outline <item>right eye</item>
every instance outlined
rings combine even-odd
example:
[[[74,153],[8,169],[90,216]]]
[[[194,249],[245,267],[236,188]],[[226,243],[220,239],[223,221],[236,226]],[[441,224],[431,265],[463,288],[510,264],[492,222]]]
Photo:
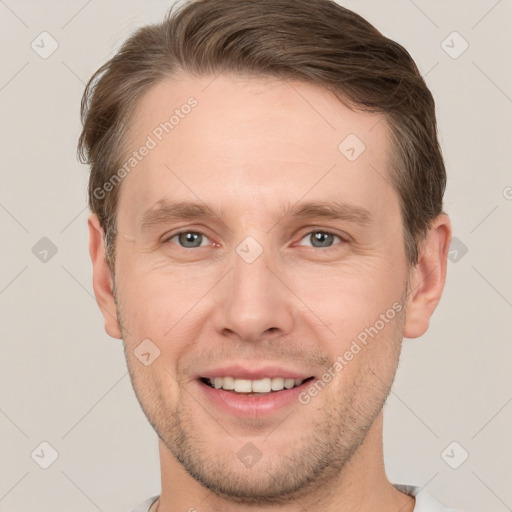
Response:
[[[174,234],[164,240],[164,243],[175,243],[170,241],[177,238],[177,243],[174,245],[178,245],[183,248],[190,249],[197,248],[203,246],[202,242],[209,239],[205,235],[199,232],[193,231],[187,230],[189,231],[182,231]],[[208,243],[204,244],[208,246]]]

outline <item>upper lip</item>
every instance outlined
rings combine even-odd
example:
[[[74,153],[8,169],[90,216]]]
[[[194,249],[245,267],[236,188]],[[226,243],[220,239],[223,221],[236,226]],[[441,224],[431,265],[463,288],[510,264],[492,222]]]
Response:
[[[198,375],[199,378],[231,377],[240,379],[255,380],[266,378],[274,378],[279,377],[293,379],[300,379],[305,380],[313,375],[300,371],[274,366],[249,367],[235,364],[207,370]]]

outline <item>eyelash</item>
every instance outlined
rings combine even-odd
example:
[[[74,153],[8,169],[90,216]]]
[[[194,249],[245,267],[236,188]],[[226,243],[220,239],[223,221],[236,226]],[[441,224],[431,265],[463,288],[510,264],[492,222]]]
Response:
[[[314,229],[304,234],[300,239],[301,241],[305,238],[315,233],[321,233],[327,235],[331,235],[340,239],[341,243],[348,243],[347,239],[335,233],[326,230],[318,229]],[[209,239],[209,237],[200,231],[195,231],[190,229],[188,230],[183,230],[175,233],[167,237],[162,241],[165,243],[170,243],[171,240],[181,234],[188,233],[198,234],[203,236]],[[314,249],[320,249],[326,251],[330,249],[334,249],[338,244],[334,244],[333,246],[322,248],[323,247],[305,246]],[[173,244],[181,248],[186,250],[197,249],[204,247],[202,246],[193,248],[189,248],[183,247],[177,244]]]

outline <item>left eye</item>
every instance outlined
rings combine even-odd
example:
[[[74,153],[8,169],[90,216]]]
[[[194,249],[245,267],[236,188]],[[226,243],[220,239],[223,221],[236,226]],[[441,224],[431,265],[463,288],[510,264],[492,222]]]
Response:
[[[329,248],[333,243],[333,239],[337,238],[341,241],[343,241],[341,237],[332,233],[324,231],[312,231],[305,236],[302,240],[306,240],[308,239],[312,242],[310,246],[317,248],[325,248],[325,247]]]
[[[195,248],[199,247],[203,245],[202,243],[205,239],[208,240],[206,236],[201,233],[197,232],[189,231],[185,231],[176,234],[166,240],[166,242],[170,242],[174,239],[177,238],[180,245],[185,248]]]

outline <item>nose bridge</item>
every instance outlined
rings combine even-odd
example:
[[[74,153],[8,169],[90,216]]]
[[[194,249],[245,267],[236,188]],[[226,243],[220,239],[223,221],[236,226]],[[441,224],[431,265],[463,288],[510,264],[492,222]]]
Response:
[[[247,236],[235,249],[232,260],[232,270],[226,277],[222,286],[222,297],[218,305],[218,310],[216,316],[216,328],[221,331],[230,331],[237,334],[242,339],[248,341],[256,341],[270,329],[282,331],[281,334],[291,329],[293,320],[291,298],[283,285],[273,273],[279,274],[279,264],[279,258],[274,256],[272,249],[263,247],[263,243],[258,242],[254,236]]]
[[[262,246],[252,237],[248,237],[247,239],[240,243],[236,250],[236,255],[233,259],[232,286],[232,293],[242,300],[249,300],[266,298],[270,289],[276,284],[273,281],[273,273],[267,268],[273,264],[269,249],[264,251]]]

